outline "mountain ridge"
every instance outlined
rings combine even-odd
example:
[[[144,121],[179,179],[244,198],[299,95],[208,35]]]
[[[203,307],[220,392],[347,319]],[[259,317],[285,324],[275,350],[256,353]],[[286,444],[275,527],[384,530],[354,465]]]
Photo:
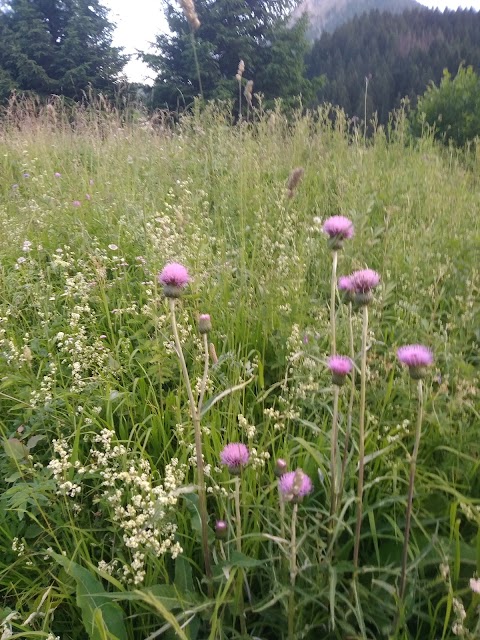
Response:
[[[395,14],[411,9],[425,9],[425,7],[415,0],[302,0],[292,13],[291,19],[294,24],[306,13],[310,22],[307,32],[308,39],[313,41],[319,38],[323,32],[332,32],[337,28],[354,17],[373,10]]]

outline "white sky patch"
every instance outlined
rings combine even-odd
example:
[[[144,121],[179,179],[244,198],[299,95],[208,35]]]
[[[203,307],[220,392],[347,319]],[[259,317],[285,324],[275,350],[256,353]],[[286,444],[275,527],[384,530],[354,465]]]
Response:
[[[125,53],[134,54],[136,50],[148,51],[157,34],[168,31],[168,27],[163,13],[164,5],[162,0],[103,0],[103,4],[110,9],[110,18],[112,22],[116,23],[117,27],[114,33],[114,45],[124,47]],[[124,72],[131,81],[152,83],[155,75],[142,61],[133,59],[125,66]],[[455,10],[459,8],[472,8],[480,11],[480,0],[442,0],[435,2],[427,0],[420,0],[423,5],[433,8],[437,7],[441,9],[449,8]]]

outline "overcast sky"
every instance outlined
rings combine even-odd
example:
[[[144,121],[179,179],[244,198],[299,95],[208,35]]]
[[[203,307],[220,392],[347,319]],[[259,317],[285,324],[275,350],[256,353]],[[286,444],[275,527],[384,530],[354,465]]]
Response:
[[[114,44],[125,48],[125,53],[135,53],[136,49],[146,51],[149,47],[149,43],[154,41],[155,35],[166,30],[166,24],[163,14],[163,5],[162,0],[103,0],[103,4],[111,8],[110,17],[117,26],[114,36]],[[151,71],[141,61],[133,60],[124,68],[129,80],[143,82],[154,77]],[[432,2],[428,0],[420,0],[421,3],[427,6],[443,9],[447,7],[454,9],[461,7],[480,9],[480,0],[455,0]]]

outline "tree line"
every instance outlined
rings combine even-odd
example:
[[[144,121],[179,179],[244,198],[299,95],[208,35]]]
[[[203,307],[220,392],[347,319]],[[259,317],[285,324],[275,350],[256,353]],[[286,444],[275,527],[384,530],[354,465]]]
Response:
[[[301,104],[310,108],[325,101],[342,107],[350,117],[369,118],[376,112],[381,123],[386,123],[390,113],[406,95],[414,105],[430,83],[440,83],[444,69],[455,75],[460,65],[473,67],[465,85],[472,88],[480,66],[480,13],[472,10],[444,11],[423,9],[408,10],[396,15],[376,10],[356,16],[330,33],[325,32],[312,45],[307,39],[308,22],[305,16],[292,26],[289,19],[296,0],[195,0],[166,0],[165,9],[169,32],[157,35],[154,53],[143,54],[143,58],[157,74],[153,87],[147,89],[150,107],[181,110],[190,106],[196,96],[233,102],[236,115],[258,105],[271,106],[278,97],[288,108],[301,96]],[[45,96],[56,94],[75,100],[81,99],[91,89],[113,97],[128,57],[111,44],[114,25],[110,22],[108,11],[99,0],[0,0],[0,102],[5,101],[13,90]],[[453,90],[449,77],[443,80],[444,91]],[[433,94],[421,104],[431,106]],[[463,80],[455,84],[457,96]]]

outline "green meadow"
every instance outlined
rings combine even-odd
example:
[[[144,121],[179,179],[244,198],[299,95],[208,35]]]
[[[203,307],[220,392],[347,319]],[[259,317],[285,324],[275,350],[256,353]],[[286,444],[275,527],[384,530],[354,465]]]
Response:
[[[286,119],[282,112],[252,112],[250,121],[234,125],[226,109],[198,106],[178,122],[116,112],[104,104],[67,113],[55,102],[42,109],[20,102],[2,115],[0,138],[0,639],[122,640],[347,639],[445,640],[480,637],[480,181],[480,156],[437,147],[429,135],[412,140],[402,111],[364,142],[363,132],[328,107]],[[335,214],[351,219],[355,232],[338,253],[338,276],[369,267],[382,278],[373,293],[366,336],[364,486],[358,564],[353,562],[358,494],[362,312],[350,309],[335,290],[336,352],[353,356],[357,376],[338,389],[338,411],[333,411],[334,388],[326,361],[331,352],[331,251],[321,226]],[[395,355],[399,346],[419,343],[431,348],[435,359],[423,381],[424,402],[407,551],[405,593],[399,592],[412,454],[418,413],[417,386]],[[192,278],[174,305],[179,338],[190,380],[186,385],[173,336],[171,306],[157,277],[167,263],[182,263]],[[199,410],[211,572],[206,572],[198,462],[189,388]],[[300,501],[279,494],[278,459],[289,472],[301,469],[314,488]],[[335,412],[338,431],[337,450],[343,481],[336,509],[332,512],[331,434]],[[221,461],[221,450],[232,442],[249,448],[249,461],[235,477]],[[205,338],[198,332],[199,314],[210,314],[212,329]],[[291,193],[286,189],[290,173],[301,166],[305,173]]]

